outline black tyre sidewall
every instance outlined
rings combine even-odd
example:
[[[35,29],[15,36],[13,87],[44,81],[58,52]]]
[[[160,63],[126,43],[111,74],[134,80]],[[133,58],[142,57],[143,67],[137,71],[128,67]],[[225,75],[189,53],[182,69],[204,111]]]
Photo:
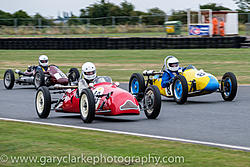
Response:
[[[69,71],[68,81],[70,84],[70,78],[72,73],[75,73],[77,81],[79,79],[80,75],[80,74],[77,68],[71,68]]]
[[[12,89],[14,85],[15,80],[15,76],[13,70],[10,69],[6,70],[6,71],[4,75],[4,85],[6,89]],[[5,83],[5,78],[8,72],[9,74],[10,72],[11,82],[9,86],[8,87]]]
[[[40,87],[45,85],[45,77],[44,73],[40,70],[39,70],[35,73],[34,80],[35,81],[33,81],[36,89],[38,89]],[[36,77],[37,77],[37,73],[41,74],[40,75],[40,84],[38,87],[35,83]]]
[[[174,98],[174,100],[175,100],[177,104],[183,104],[187,101],[188,93],[188,85],[185,77],[181,75],[179,75],[175,77],[173,83],[172,90]],[[182,85],[182,95],[180,99],[176,98],[175,93],[175,85],[176,81],[178,81],[179,79]]]
[[[93,94],[91,90],[89,89],[83,89],[80,96],[79,103],[79,108],[82,120],[85,122],[83,123],[90,123],[94,120],[95,116],[95,99]],[[84,93],[87,97],[88,101],[88,105],[89,109],[88,114],[86,117],[83,116],[81,110],[81,98]]]
[[[132,92],[131,89],[131,85],[134,78],[136,78],[138,80],[139,86],[139,92],[137,96],[136,94],[136,98],[138,102],[139,101],[140,102],[143,98],[144,97],[140,95],[144,93],[146,88],[145,87],[145,80],[142,74],[138,73],[133,73],[130,78],[129,83],[129,90],[130,94]]]
[[[144,109],[145,114],[148,119],[155,119],[159,116],[161,108],[161,95],[159,90],[157,86],[153,85],[149,86],[145,91],[145,96],[146,94],[149,90],[153,90],[152,91],[154,95],[154,96],[153,112],[152,113],[148,113],[146,109]],[[144,100],[144,105],[145,103],[145,98]]]
[[[229,96],[225,96],[224,92],[221,92],[221,94],[224,100],[227,101],[231,101],[236,97],[238,85],[237,83],[237,79],[235,75],[231,72],[228,72],[224,74],[222,78],[222,80],[227,79],[225,78],[230,78],[232,86],[231,94]],[[223,84],[221,82],[221,90],[225,90],[223,88]]]
[[[45,86],[41,86],[43,87],[39,87],[38,91],[37,91],[35,100],[35,104],[37,115],[41,118],[47,118],[49,116],[51,108],[51,96],[49,91],[47,87]],[[40,114],[37,109],[37,96],[40,91],[42,91],[42,92],[44,96],[44,108],[42,113]]]

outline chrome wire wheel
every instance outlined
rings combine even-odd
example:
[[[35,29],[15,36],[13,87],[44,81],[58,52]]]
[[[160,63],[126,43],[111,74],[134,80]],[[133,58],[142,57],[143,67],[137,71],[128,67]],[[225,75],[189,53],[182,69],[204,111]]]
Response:
[[[11,83],[11,76],[9,72],[8,71],[5,75],[4,82],[7,87],[9,87]]]
[[[3,83],[6,89],[12,89],[14,85],[15,81],[15,76],[13,70],[9,69],[7,70],[6,70],[4,74]]]
[[[36,73],[35,79],[35,83],[34,83],[37,88],[40,86],[41,82],[41,78],[40,73]]]
[[[149,90],[145,95],[145,106],[147,109],[148,114],[151,114],[153,112],[154,102],[154,94],[152,90]]]
[[[156,119],[158,116],[160,112],[161,108],[161,97],[160,92],[157,86],[153,85],[150,85],[145,91],[145,95],[143,101],[144,108],[144,112],[147,118],[150,119]]]

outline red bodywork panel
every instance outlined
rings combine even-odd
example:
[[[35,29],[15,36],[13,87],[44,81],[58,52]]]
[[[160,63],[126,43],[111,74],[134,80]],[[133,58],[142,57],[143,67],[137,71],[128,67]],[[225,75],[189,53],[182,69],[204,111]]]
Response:
[[[105,82],[101,83],[99,83],[93,86],[95,87],[91,89],[93,91],[94,95],[99,94],[99,95],[103,94],[107,94],[111,92],[113,92],[110,98],[106,100],[102,111],[99,111],[100,108],[103,102],[106,98],[106,96],[99,98],[96,103],[96,115],[138,115],[140,114],[139,105],[138,101],[136,99],[133,95],[111,83]],[[76,113],[80,113],[79,106],[79,97],[76,97],[77,89],[73,90],[67,90],[64,96],[63,97],[63,103],[61,107],[62,111],[60,110],[56,110],[56,112],[62,112]]]

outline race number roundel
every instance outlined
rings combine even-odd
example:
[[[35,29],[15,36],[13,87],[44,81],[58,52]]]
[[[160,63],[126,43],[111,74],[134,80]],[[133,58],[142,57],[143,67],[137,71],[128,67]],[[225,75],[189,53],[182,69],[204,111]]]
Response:
[[[207,75],[208,74],[203,71],[198,71],[195,75],[196,78],[198,78],[202,77],[207,76]]]
[[[96,97],[99,95],[103,95],[104,91],[104,88],[103,87],[99,87],[95,89],[94,88],[93,93],[95,98],[96,106],[96,110],[99,105],[100,101],[101,98]]]

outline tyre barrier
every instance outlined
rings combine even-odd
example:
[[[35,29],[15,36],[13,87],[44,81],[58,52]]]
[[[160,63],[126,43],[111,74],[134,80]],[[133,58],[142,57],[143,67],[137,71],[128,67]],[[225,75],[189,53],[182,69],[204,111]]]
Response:
[[[240,48],[242,43],[246,40],[246,37],[237,36],[237,37],[192,37],[160,38],[141,38],[137,37],[125,38],[0,38],[0,49],[25,49],[29,50],[42,49],[59,49],[57,50],[69,49],[73,50],[74,49],[190,49],[213,48]]]

